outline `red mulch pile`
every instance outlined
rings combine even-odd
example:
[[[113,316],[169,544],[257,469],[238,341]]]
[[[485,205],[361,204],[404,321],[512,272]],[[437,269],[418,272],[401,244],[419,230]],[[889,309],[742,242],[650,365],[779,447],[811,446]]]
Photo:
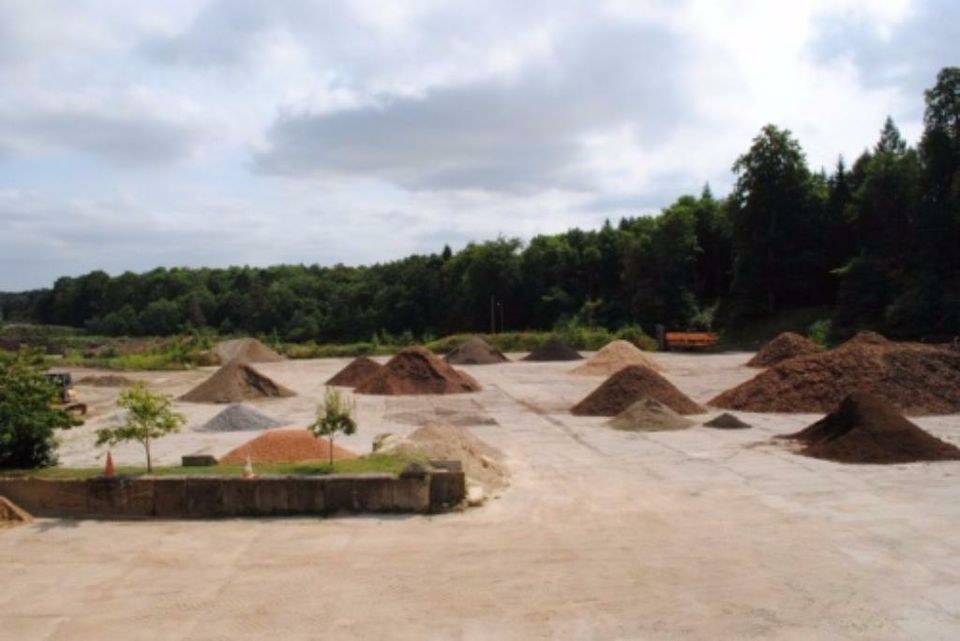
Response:
[[[361,394],[388,395],[448,394],[480,391],[481,387],[477,381],[470,376],[455,369],[423,347],[410,347],[399,352],[375,374],[358,385],[354,391]]]
[[[462,342],[445,356],[445,360],[449,363],[458,365],[479,364],[492,364],[509,362],[508,358],[501,352],[479,337],[471,337]]]
[[[383,366],[368,357],[360,356],[354,360],[332,377],[326,381],[326,385],[350,387],[354,387],[378,372]]]
[[[252,463],[278,463],[320,460],[325,461],[330,459],[330,443],[328,439],[315,437],[306,429],[278,429],[265,432],[231,451],[218,460],[222,464],[245,464],[248,456]],[[333,460],[358,458],[355,453],[333,444]]]
[[[893,406],[877,397],[866,393],[855,393],[846,397],[835,411],[801,431],[785,437],[797,440],[805,444],[800,453],[813,457],[849,463],[902,463],[918,461],[960,460],[960,449],[929,434],[899,414]]]
[[[684,394],[665,378],[650,368],[640,365],[631,365],[623,368],[610,377],[590,394],[571,409],[574,415],[601,416],[616,416],[642,398],[647,397],[660,402],[679,414],[695,414],[704,413],[704,409]]]
[[[802,355],[819,353],[824,351],[822,347],[808,338],[792,332],[784,332],[766,344],[746,365],[752,367],[770,367],[790,358]]]
[[[722,408],[756,412],[826,413],[831,411],[848,395],[854,392],[865,392],[882,398],[901,412],[910,415],[948,414],[960,412],[960,354],[924,344],[893,342],[871,332],[864,332],[831,351],[792,358],[764,371],[752,379],[715,397],[709,404]]]
[[[236,359],[230,361],[219,369],[208,379],[179,398],[184,401],[208,403],[231,403],[249,399],[273,397],[286,397],[295,396],[294,392],[276,383],[247,364]]]

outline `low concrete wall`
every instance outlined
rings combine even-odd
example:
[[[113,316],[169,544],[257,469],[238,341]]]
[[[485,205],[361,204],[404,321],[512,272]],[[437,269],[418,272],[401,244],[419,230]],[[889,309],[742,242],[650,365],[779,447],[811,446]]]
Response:
[[[325,515],[340,513],[422,513],[444,511],[463,501],[466,492],[463,472],[439,471],[394,475],[385,474],[278,477],[263,477],[251,479],[198,476],[189,477],[97,478],[82,480],[49,480],[30,478],[0,478],[0,493],[33,515],[43,517],[136,518],[196,518]]]

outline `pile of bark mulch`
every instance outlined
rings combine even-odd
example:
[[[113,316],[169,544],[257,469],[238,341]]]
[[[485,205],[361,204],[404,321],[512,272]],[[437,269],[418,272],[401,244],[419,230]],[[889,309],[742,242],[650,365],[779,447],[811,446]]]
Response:
[[[558,338],[551,338],[529,353],[523,360],[528,361],[547,362],[583,360],[583,356]]]
[[[471,337],[462,342],[445,356],[445,360],[449,363],[457,365],[469,365],[492,364],[509,362],[508,358],[501,352],[479,337]]]
[[[646,397],[660,402],[680,414],[698,414],[706,411],[684,394],[665,378],[650,368],[640,365],[633,365],[620,369],[570,410],[574,415],[601,416],[616,416],[628,408],[637,401]]]
[[[223,364],[235,359],[251,363],[279,362],[285,360],[282,356],[255,338],[245,338],[220,342],[214,348],[214,352]]]
[[[379,363],[365,356],[360,356],[354,360],[328,380],[325,385],[349,387],[354,387],[378,372],[383,367]]]
[[[746,365],[752,367],[770,367],[790,358],[802,355],[819,353],[825,351],[822,347],[808,338],[793,332],[784,332],[766,344]]]
[[[829,413],[848,395],[854,392],[864,392],[883,398],[899,411],[909,415],[949,414],[960,412],[960,354],[928,345],[893,342],[871,332],[864,332],[833,350],[792,358],[764,371],[753,378],[715,397],[709,404],[722,408],[755,412]]]
[[[77,384],[82,385],[100,387],[124,387],[134,385],[135,381],[121,375],[115,375],[109,374],[107,375],[90,375],[77,380]]]
[[[251,399],[278,397],[290,397],[296,395],[293,391],[275,382],[243,361],[233,359],[220,368],[207,380],[179,398],[183,401],[205,403],[233,403]]]
[[[702,424],[705,426],[720,429],[745,429],[753,427],[734,415],[729,413],[723,413],[712,419]]]
[[[607,422],[613,428],[624,431],[645,432],[675,430],[688,428],[696,424],[695,422],[680,415],[662,403],[652,398],[643,398],[633,403],[625,410]]]
[[[466,373],[458,371],[423,347],[410,347],[399,352],[376,373],[359,384],[354,390],[359,394],[387,395],[454,394],[480,391],[481,387],[478,382]]]
[[[327,438],[317,438],[305,429],[279,429],[265,432],[231,451],[220,459],[220,464],[244,464],[249,456],[251,463],[280,463],[310,461],[329,461],[331,444]],[[355,453],[333,444],[333,460],[358,458]]]
[[[804,445],[800,453],[813,457],[848,463],[901,463],[924,461],[960,460],[960,449],[933,436],[902,416],[893,406],[880,398],[866,393],[855,393],[846,397],[835,411],[801,431],[782,438],[795,439]]]

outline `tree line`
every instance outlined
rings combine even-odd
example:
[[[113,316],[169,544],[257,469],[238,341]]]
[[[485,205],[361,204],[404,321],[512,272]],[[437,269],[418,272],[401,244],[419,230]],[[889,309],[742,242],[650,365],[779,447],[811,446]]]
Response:
[[[349,342],[385,333],[420,338],[458,332],[498,329],[549,329],[566,321],[612,328],[636,324],[650,332],[657,323],[672,328],[721,328],[808,306],[830,307],[834,328],[842,334],[866,326],[898,337],[945,336],[960,334],[960,68],[944,68],[925,95],[924,131],[916,148],[907,143],[889,117],[875,145],[848,166],[841,156],[832,170],[811,171],[799,142],[786,129],[766,125],[732,167],[737,183],[726,198],[716,198],[707,186],[700,195],[684,195],[657,215],[625,218],[595,230],[572,229],[562,234],[537,236],[527,243],[505,238],[379,264],[358,267],[289,265],[216,269],[159,268],[143,274],[125,273],[114,278],[101,271],[55,281],[53,288],[0,296],[0,310],[6,320],[75,326],[106,335],[163,335],[207,327],[223,333],[274,334],[289,341]]]

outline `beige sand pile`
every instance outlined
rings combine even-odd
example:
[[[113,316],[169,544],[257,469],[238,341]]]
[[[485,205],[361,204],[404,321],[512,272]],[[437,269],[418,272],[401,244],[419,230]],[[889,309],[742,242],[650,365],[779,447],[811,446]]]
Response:
[[[503,453],[480,439],[466,428],[439,423],[435,423],[423,427],[404,437],[387,438],[381,451],[390,452],[401,452],[436,460],[461,460],[466,477],[480,485],[489,493],[505,488],[509,483],[509,474],[503,462],[505,457]]]
[[[657,371],[662,371],[661,367],[652,359],[630,342],[623,340],[616,340],[606,345],[585,363],[572,370],[571,373],[585,375],[608,376],[627,366],[634,365],[641,365]]]
[[[223,364],[235,359],[251,363],[279,362],[284,360],[282,356],[255,338],[244,338],[220,342],[214,348],[214,352]]]
[[[207,380],[179,398],[183,401],[205,403],[233,403],[251,399],[278,397],[290,397],[296,395],[293,391],[276,383],[244,362],[237,360],[231,360],[219,369]]]
[[[617,416],[609,420],[607,424],[616,429],[626,431],[663,431],[685,429],[694,426],[695,422],[678,414],[665,405],[652,398],[644,397],[631,405]]]
[[[245,464],[248,457],[252,463],[280,463],[310,461],[328,461],[330,457],[330,441],[325,438],[317,438],[305,429],[277,429],[267,431],[229,452],[220,459],[220,464]],[[334,444],[333,455],[334,460],[358,458],[353,452]]]
[[[0,496],[0,528],[7,527],[11,527],[32,522],[33,520],[32,516],[4,496]]]

